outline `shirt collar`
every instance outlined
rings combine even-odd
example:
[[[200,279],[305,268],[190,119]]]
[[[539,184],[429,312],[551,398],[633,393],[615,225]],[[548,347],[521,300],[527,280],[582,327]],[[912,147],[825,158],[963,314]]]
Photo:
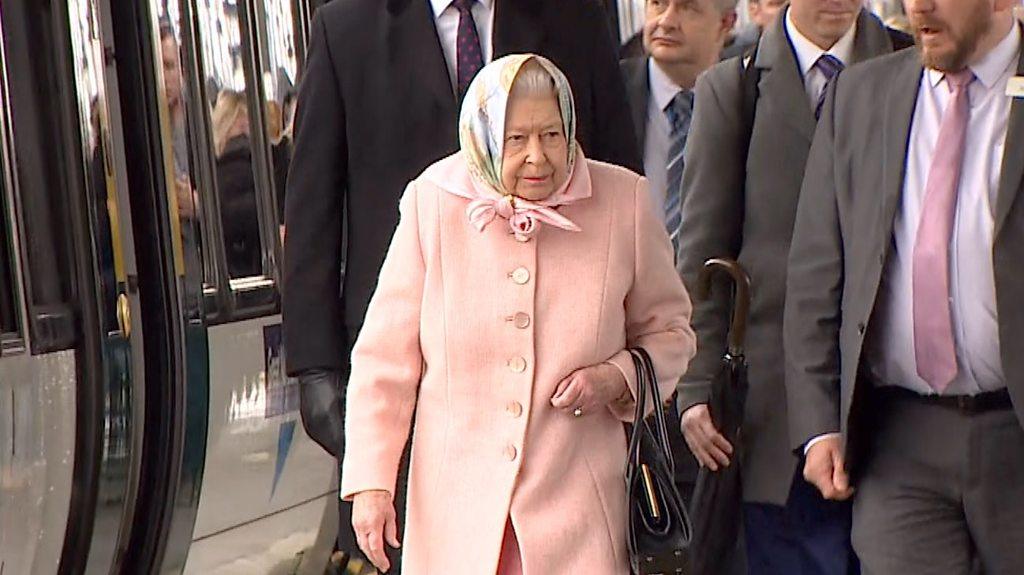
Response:
[[[435,19],[441,16],[442,13],[451,5],[453,0],[430,0],[433,13]],[[489,10],[495,0],[477,0],[484,8]]]
[[[651,94],[658,110],[663,112],[668,106],[679,92],[684,91],[684,89],[677,85],[657,64],[653,58],[649,58],[649,85]]]
[[[827,53],[838,59],[845,65],[850,65],[852,56],[857,27],[856,21],[838,41],[829,50],[823,50],[800,32],[792,20],[790,12],[787,8],[785,20],[785,30],[795,50],[802,76],[806,77],[820,57]]]
[[[976,63],[969,67],[986,90],[990,90],[1004,75],[1009,67],[1015,67],[1019,56],[1022,41],[1020,28],[1015,24],[1005,38]],[[943,72],[928,68],[928,75],[931,86],[936,87],[941,83],[945,76]]]

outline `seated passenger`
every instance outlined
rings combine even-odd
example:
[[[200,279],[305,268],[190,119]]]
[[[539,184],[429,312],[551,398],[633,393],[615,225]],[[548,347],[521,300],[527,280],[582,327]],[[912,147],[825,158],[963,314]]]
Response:
[[[653,358],[663,393],[668,394],[695,352],[688,295],[675,270],[670,242],[642,178],[629,170],[586,159],[574,138],[576,118],[568,80],[550,61],[536,55],[512,55],[484,67],[467,91],[459,126],[461,151],[432,165],[408,186],[401,202],[401,220],[390,247],[351,360],[341,496],[354,501],[353,523],[359,546],[382,572],[391,567],[383,545],[399,546],[393,501],[398,466],[415,411],[403,562],[404,573],[523,573],[612,575],[627,572],[627,496],[623,476],[627,445],[622,423],[634,414],[635,371],[627,347],[643,346]]]

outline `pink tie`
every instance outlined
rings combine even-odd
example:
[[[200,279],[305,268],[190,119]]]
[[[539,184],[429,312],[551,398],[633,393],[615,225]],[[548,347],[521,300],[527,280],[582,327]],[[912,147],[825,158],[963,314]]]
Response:
[[[942,118],[937,145],[929,172],[925,190],[924,203],[913,252],[913,306],[914,338],[917,372],[936,392],[942,393],[958,372],[950,310],[949,269],[949,247],[954,219],[968,121],[970,113],[968,87],[976,77],[968,68],[959,72],[946,74],[945,79],[952,96]]]

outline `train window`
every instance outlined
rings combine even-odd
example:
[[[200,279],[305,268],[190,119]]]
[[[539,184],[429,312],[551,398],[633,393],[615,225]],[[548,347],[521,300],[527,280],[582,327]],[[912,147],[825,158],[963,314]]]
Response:
[[[200,177],[190,143],[193,139],[188,119],[201,110],[201,106],[192,106],[190,102],[201,102],[201,97],[190,92],[191,87],[183,62],[183,38],[182,17],[177,2],[159,4],[160,11],[156,26],[156,34],[159,44],[155,53],[158,83],[162,88],[157,97],[165,136],[165,171],[168,184],[168,204],[170,209],[177,273],[185,278],[184,286],[187,302],[197,301],[202,288],[200,278],[206,279],[206,285],[216,285],[216,273],[209,257],[204,261],[202,255],[209,252],[210,247],[199,249],[203,242],[209,243],[209,237],[203,235],[200,221],[203,217],[203,207],[198,191],[205,179]]]
[[[297,3],[280,0],[259,0],[260,16],[257,20],[262,39],[260,61],[266,111],[266,133],[270,148],[271,166],[276,203],[278,223],[283,224],[284,199],[288,169],[291,155],[291,130],[296,92],[297,61],[295,12],[299,7]]]
[[[260,205],[256,186],[262,181],[253,159],[257,153],[252,132],[253,120],[249,104],[254,86],[250,85],[244,69],[246,54],[242,41],[242,19],[238,0],[210,0],[197,3],[200,38],[199,52],[208,96],[207,110],[209,114],[214,155],[214,172],[228,274],[232,279],[263,275],[263,246],[260,227]]]

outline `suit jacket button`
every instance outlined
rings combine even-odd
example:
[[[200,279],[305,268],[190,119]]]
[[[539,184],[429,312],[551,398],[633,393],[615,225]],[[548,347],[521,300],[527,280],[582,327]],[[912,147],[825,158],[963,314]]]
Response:
[[[513,282],[519,285],[524,285],[529,281],[530,277],[530,272],[524,267],[519,267],[514,270],[509,276]]]
[[[525,359],[521,357],[515,357],[508,360],[508,365],[511,371],[518,373],[523,373],[526,369],[527,363]]]

